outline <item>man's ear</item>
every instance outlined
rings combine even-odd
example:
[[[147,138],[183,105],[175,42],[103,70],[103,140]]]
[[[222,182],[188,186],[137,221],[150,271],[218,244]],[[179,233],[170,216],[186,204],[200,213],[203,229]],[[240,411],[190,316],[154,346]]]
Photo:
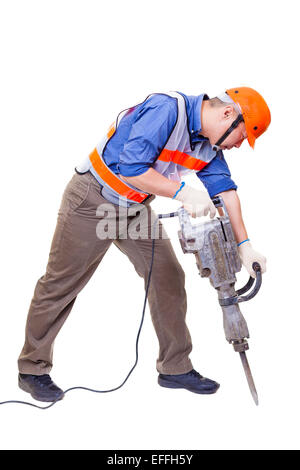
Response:
[[[226,119],[232,119],[230,118],[234,117],[235,113],[234,107],[232,105],[228,105],[223,108],[223,117]]]

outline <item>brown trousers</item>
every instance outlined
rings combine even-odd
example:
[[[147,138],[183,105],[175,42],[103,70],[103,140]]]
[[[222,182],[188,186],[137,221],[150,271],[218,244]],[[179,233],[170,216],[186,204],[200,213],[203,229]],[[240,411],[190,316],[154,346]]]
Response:
[[[110,203],[102,197],[100,185],[90,172],[82,175],[74,174],[64,192],[58,215],[57,224],[50,251],[46,272],[37,282],[27,318],[25,343],[18,361],[20,373],[40,375],[49,373],[52,367],[53,347],[55,339],[71,310],[78,294],[87,283],[95,271],[112,242],[125,254],[133,264],[137,273],[147,281],[152,251],[151,228],[155,219],[155,215],[148,202],[137,205],[144,217],[138,214],[127,217],[129,210]],[[186,310],[186,295],[184,285],[184,273],[176,257],[170,242],[160,222],[155,235],[155,253],[148,299],[152,320],[159,342],[159,356],[157,360],[157,371],[166,374],[180,374],[190,371],[193,367],[188,356],[192,348],[190,335],[185,322]],[[104,222],[118,222],[109,239],[103,237],[103,227],[98,225]],[[139,217],[140,236],[128,237],[128,229],[134,225]]]

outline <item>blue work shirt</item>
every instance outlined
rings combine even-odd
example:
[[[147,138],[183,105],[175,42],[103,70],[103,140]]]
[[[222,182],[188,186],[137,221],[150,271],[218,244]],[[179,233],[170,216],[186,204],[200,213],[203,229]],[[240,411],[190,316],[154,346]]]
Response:
[[[105,146],[103,156],[105,162],[114,173],[129,177],[143,174],[153,165],[163,149],[176,123],[178,110],[176,98],[160,93],[150,96],[143,102],[131,108],[129,112],[122,118],[115,133]],[[223,191],[238,188],[233,181],[222,151],[218,151],[215,158],[200,171],[196,173],[206,188],[211,197]],[[203,94],[198,96],[188,96],[181,93],[185,100],[188,119],[188,125],[191,138],[191,146],[208,139],[200,135],[201,131],[201,110],[203,99],[208,99],[207,95]]]

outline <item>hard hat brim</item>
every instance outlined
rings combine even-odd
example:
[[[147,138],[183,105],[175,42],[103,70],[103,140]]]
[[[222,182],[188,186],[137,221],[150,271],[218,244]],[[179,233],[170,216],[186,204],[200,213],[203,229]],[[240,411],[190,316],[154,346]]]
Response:
[[[254,149],[256,138],[254,135],[248,132],[247,133],[247,139],[250,146]]]

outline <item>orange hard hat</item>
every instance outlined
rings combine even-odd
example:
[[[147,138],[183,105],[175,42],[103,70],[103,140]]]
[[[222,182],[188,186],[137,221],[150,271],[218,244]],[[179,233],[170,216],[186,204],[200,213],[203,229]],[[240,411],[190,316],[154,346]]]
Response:
[[[267,104],[261,95],[253,89],[248,87],[239,87],[226,90],[226,92],[235,103],[239,105],[245,124],[249,145],[254,149],[255,140],[266,131],[271,121],[271,114]]]

